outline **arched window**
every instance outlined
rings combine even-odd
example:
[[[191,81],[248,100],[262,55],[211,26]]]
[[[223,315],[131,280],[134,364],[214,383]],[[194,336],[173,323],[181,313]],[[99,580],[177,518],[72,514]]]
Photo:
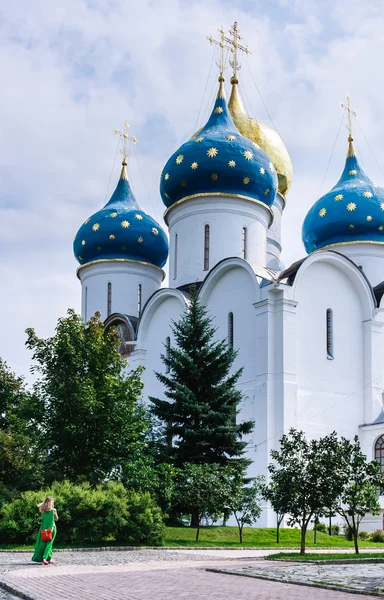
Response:
[[[331,309],[327,309],[326,314],[326,342],[327,358],[331,360],[334,359],[333,344],[333,312]]]
[[[166,340],[166,345],[165,343],[166,348],[165,355],[167,359],[169,359],[170,349],[170,337],[167,337]],[[170,371],[170,369],[169,365],[166,365],[166,373],[167,375]]]
[[[138,304],[137,310],[138,312],[138,316],[140,316],[142,308],[142,284],[138,284],[138,296],[137,300]]]
[[[110,316],[111,314],[112,302],[112,285],[109,281],[108,283],[107,304],[107,316]]]
[[[173,279],[176,279],[177,277],[177,269],[178,251],[178,235],[176,232],[175,236],[175,240],[174,259],[174,268]]]
[[[234,321],[233,314],[231,311],[228,315],[228,346],[231,348],[235,347],[234,346]]]
[[[88,293],[88,289],[86,285],[85,290],[84,308],[84,318],[85,324],[87,321],[87,307]]]
[[[243,238],[242,236],[243,247],[242,250],[244,259],[247,259],[247,228],[245,227],[243,227],[242,234]]]
[[[375,447],[375,455],[374,457],[376,461],[380,464],[380,473],[384,473],[384,435],[382,435],[376,440]]]
[[[210,227],[209,225],[205,225],[204,232],[204,269],[205,271],[209,270],[209,261],[210,241]]]

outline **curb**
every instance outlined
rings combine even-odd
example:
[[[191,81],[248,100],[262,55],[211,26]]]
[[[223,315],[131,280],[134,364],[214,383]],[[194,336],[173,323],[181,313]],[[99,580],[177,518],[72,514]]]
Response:
[[[301,564],[330,565],[361,564],[377,564],[384,563],[384,558],[372,558],[370,557],[362,559],[335,559],[313,560],[299,560],[279,558],[274,559],[269,556],[267,556],[263,559],[269,562],[274,563],[282,562],[286,564],[292,564],[296,565]]]
[[[4,582],[0,581],[0,589],[1,589],[23,600],[35,600],[37,599],[24,593],[16,589]]]
[[[283,584],[287,584],[325,589],[358,595],[358,594],[362,595],[378,597],[384,597],[384,592],[360,590],[344,587],[340,587],[330,584],[326,584],[311,582],[305,582],[282,580],[264,575],[256,575],[212,568],[205,568],[207,572],[237,576],[270,581]],[[25,600],[35,600],[29,598]]]

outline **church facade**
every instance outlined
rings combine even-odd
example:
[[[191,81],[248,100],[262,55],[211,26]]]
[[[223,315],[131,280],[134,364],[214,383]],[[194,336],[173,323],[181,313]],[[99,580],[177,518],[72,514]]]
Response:
[[[292,427],[305,431],[308,437],[318,437],[334,431],[350,439],[357,434],[369,459],[378,458],[384,471],[384,326],[384,190],[367,178],[356,157],[350,128],[345,166],[337,185],[314,204],[303,223],[303,240],[308,255],[284,270],[281,266],[281,222],[292,176],[292,166],[285,145],[277,132],[245,114],[234,75],[229,103],[225,97],[223,76],[219,77],[219,90],[208,123],[169,158],[161,174],[160,191],[165,207],[164,219],[168,234],[153,218],[140,209],[130,187],[124,158],[120,179],[111,200],[80,227],[73,244],[82,291],[82,316],[86,320],[98,310],[107,326],[116,324],[121,338],[120,352],[129,358],[129,368],[144,365],[144,396],[162,394],[154,373],[165,369],[160,357],[173,342],[171,326],[188,307],[190,285],[198,282],[200,299],[214,317],[218,336],[239,350],[235,366],[244,368],[239,384],[243,397],[239,419],[253,419],[256,425],[248,440],[248,455],[253,460],[249,475],[266,474],[271,450],[277,447],[279,438]],[[266,507],[258,525],[275,526],[275,515]],[[381,516],[366,519],[364,529],[382,528]],[[168,263],[169,283],[165,288],[163,267]]]

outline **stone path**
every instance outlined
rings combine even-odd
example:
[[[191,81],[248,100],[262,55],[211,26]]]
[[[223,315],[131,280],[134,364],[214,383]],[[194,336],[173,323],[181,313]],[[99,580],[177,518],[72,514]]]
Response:
[[[287,582],[330,581],[339,579],[352,581],[356,591],[373,590],[378,578],[384,581],[384,565],[354,565],[350,566],[296,565],[285,563],[268,563],[260,558],[269,551],[212,551],[135,550],[123,552],[64,552],[55,554],[56,565],[50,566],[35,565],[30,562],[31,555],[27,553],[0,553],[0,580],[27,599],[34,600],[152,600],[216,600],[348,600],[362,600],[367,597],[358,593],[352,596],[341,592],[292,584]],[[276,577],[278,582],[226,574],[227,572]],[[13,600],[12,596],[0,595],[0,600]],[[206,568],[219,569],[222,573],[210,572]],[[366,588],[362,583],[365,577]]]

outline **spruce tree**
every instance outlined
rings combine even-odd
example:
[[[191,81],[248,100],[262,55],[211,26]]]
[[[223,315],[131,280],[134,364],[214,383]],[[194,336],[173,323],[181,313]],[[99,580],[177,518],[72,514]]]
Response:
[[[216,341],[216,329],[206,309],[199,301],[197,287],[192,287],[191,292],[190,303],[178,322],[173,322],[172,327],[175,343],[161,358],[166,368],[167,374],[156,373],[157,379],[164,385],[166,399],[150,398],[153,414],[163,422],[165,431],[165,446],[166,459],[176,467],[180,468],[189,463],[199,464],[232,465],[244,470],[250,461],[243,456],[247,443],[242,437],[253,430],[253,421],[235,422],[242,396],[236,385],[242,373],[242,368],[232,372],[232,367],[238,352],[227,345],[227,340]]]

